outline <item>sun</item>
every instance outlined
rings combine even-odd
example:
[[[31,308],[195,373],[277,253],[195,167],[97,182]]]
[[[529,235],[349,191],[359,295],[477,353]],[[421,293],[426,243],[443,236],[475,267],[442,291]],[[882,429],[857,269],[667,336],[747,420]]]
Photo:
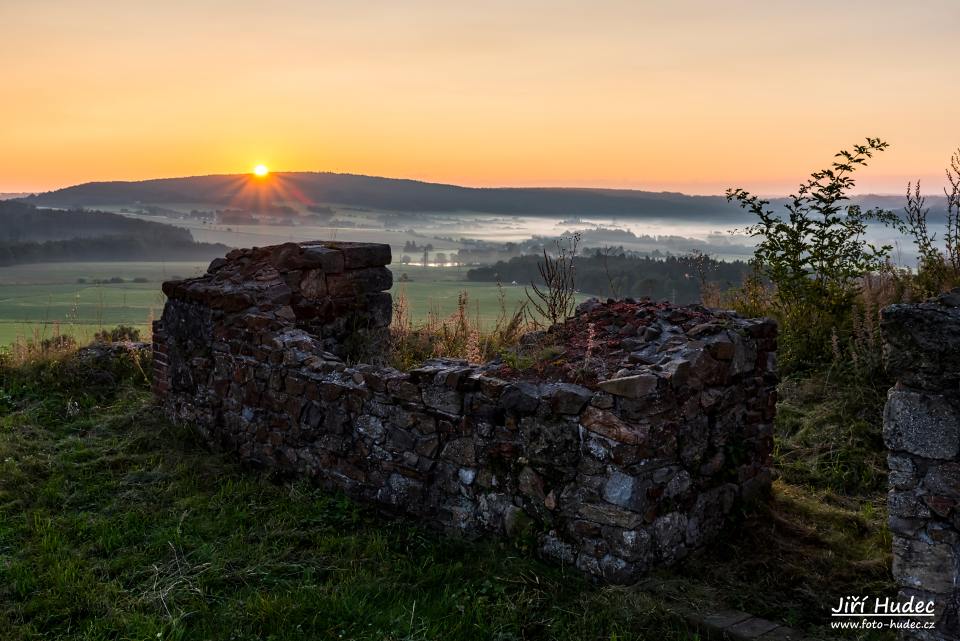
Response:
[[[257,164],[253,169],[253,174],[259,177],[264,177],[270,172],[267,166],[263,164]]]

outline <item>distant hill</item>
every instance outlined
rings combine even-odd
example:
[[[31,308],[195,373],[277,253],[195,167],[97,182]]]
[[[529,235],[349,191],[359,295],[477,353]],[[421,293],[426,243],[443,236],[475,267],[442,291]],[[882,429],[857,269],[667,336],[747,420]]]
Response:
[[[23,200],[36,205],[52,207],[82,207],[133,204],[193,203],[256,209],[287,200],[312,205],[331,203],[373,209],[428,213],[463,211],[510,215],[547,216],[590,216],[739,222],[746,218],[741,210],[720,196],[691,196],[678,193],[607,189],[560,188],[474,188],[409,180],[333,173],[290,172],[271,174],[265,181],[246,175],[219,175],[126,182],[102,182],[88,183],[37,195]]]
[[[475,188],[410,180],[323,172],[287,172],[272,174],[264,180],[245,174],[217,175],[135,181],[92,182],[23,198],[24,202],[46,207],[73,208],[143,204],[157,205],[183,203],[263,211],[279,204],[295,202],[311,207],[331,203],[360,208],[424,214],[459,211],[497,214],[554,217],[596,217],[743,224],[753,220],[744,211],[721,196],[694,196],[673,192],[656,192],[622,189],[567,188]],[[900,212],[905,199],[898,195],[863,195],[855,200],[867,207],[881,207]],[[945,198],[931,195],[928,199],[931,221],[943,220],[945,212]],[[782,206],[786,199],[772,199],[773,206]]]
[[[0,202],[0,242],[37,242],[109,236],[139,237],[155,239],[159,243],[193,243],[193,238],[189,230],[158,222],[140,220],[112,213],[93,211],[63,211],[43,209],[21,202],[13,201]]]
[[[37,208],[29,204],[13,201],[0,201],[0,265],[27,263],[75,261],[160,260],[207,260],[224,254],[229,249],[226,245],[195,242],[189,230],[155,222],[138,220],[111,213],[79,210],[54,211]]]
[[[870,194],[856,197],[856,201],[864,208],[878,208],[892,211],[902,217],[904,213],[905,195],[880,195]],[[929,210],[928,217],[928,222],[935,223],[942,223],[946,222],[947,200],[944,195],[931,195],[925,197],[925,207]]]

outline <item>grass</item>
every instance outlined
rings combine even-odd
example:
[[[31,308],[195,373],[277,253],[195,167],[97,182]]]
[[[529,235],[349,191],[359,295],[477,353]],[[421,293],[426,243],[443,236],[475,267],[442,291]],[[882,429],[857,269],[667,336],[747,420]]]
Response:
[[[60,263],[17,265],[0,269],[0,345],[8,345],[19,340],[47,339],[56,334],[70,334],[82,342],[89,339],[100,329],[120,324],[133,325],[145,331],[151,319],[159,316],[165,299],[160,289],[160,282],[175,276],[189,276],[202,272],[207,265],[193,262],[106,262],[102,263]],[[92,284],[96,280],[106,281],[112,278],[121,278],[128,282],[109,284]],[[133,283],[132,279],[147,279],[145,283]],[[78,279],[85,279],[87,283],[77,283]]]
[[[58,333],[72,335],[83,343],[104,327],[125,324],[147,331],[150,320],[159,317],[165,300],[159,286],[164,279],[198,275],[206,269],[206,263],[182,262],[105,262],[101,263],[58,263],[22,265],[0,268],[0,346],[18,341],[48,338]],[[478,283],[465,281],[467,268],[416,266],[418,265],[393,265],[395,283],[392,292],[395,296],[402,290],[408,299],[410,319],[417,324],[424,322],[430,314],[444,318],[456,311],[460,292],[467,291],[471,305],[469,316],[485,329],[490,329],[496,322],[500,309],[498,289],[494,283]],[[526,299],[523,286],[504,284],[505,304],[511,313]],[[116,276],[128,282],[112,284],[93,284],[93,280],[108,280]],[[410,282],[399,282],[405,272]],[[135,278],[148,280],[143,283],[130,282]]]
[[[112,277],[121,277],[128,280],[136,278],[145,278],[152,283],[157,283],[176,277],[189,277],[203,274],[209,262],[181,261],[159,262],[155,261],[133,262],[82,262],[38,263],[4,266],[0,271],[0,285],[74,285],[78,278],[95,279],[108,279]]]
[[[668,607],[676,599],[700,609],[735,607],[813,632],[820,631],[837,594],[894,594],[888,573],[890,543],[882,524],[885,518],[881,494],[866,502],[778,481],[771,503],[723,540],[674,569],[658,573],[658,590],[591,585],[575,571],[538,562],[525,550],[504,542],[464,542],[424,529],[406,520],[387,518],[336,493],[321,491],[307,482],[278,479],[240,466],[230,457],[207,450],[188,426],[170,424],[157,413],[141,370],[132,363],[98,374],[68,358],[54,357],[0,370],[0,630],[2,639],[602,639],[697,638]]]
[[[787,483],[778,480],[769,504],[743,521],[740,526],[716,543],[704,554],[696,556],[670,571],[668,577],[682,579],[683,593],[694,587],[702,591],[699,598],[721,602],[729,607],[745,611],[802,629],[813,630],[828,623],[829,611],[841,598],[852,594],[894,596],[897,590],[890,576],[891,538],[886,526],[885,494],[856,498]],[[891,634],[875,633],[867,638],[894,638]]]
[[[777,434],[775,454],[777,468],[784,479],[795,484],[825,489],[852,496],[871,496],[886,489],[886,452],[881,435],[882,413],[887,385],[878,385],[872,381],[857,384],[823,372],[815,374],[797,375],[784,378],[779,387],[780,398],[775,425]]]
[[[501,312],[499,297],[500,293],[495,283],[465,281],[467,268],[451,268],[393,265],[395,285],[391,291],[395,299],[402,291],[407,300],[409,316],[415,325],[427,320],[431,313],[442,318],[457,312],[459,293],[466,292],[470,302],[467,314],[472,320],[479,320],[478,325],[484,329],[491,329]],[[511,315],[527,299],[522,285],[503,284],[504,301],[507,313]],[[400,276],[405,273],[411,278],[410,282],[400,282]]]
[[[422,529],[406,521],[386,519],[336,493],[323,492],[305,482],[284,482],[241,468],[228,457],[207,451],[187,427],[171,425],[159,417],[135,367],[98,390],[82,383],[92,378],[56,360],[4,372],[0,425],[0,630],[4,639],[572,639],[691,638],[684,624],[641,590],[592,586],[574,572],[542,564],[508,544],[469,544]]]
[[[466,544],[401,520],[388,519],[337,494],[240,468],[230,457],[208,451],[187,426],[173,426],[158,416],[141,371],[133,366],[103,377],[75,369],[69,358],[54,357],[0,370],[0,639],[324,639],[592,639],[695,638],[670,607],[679,601],[695,609],[737,608],[815,633],[823,633],[832,604],[847,594],[893,595],[896,591],[890,577],[890,537],[886,527],[883,451],[876,412],[883,398],[862,397],[863,386],[844,385],[825,374],[786,378],[780,387],[775,456],[779,477],[770,501],[714,545],[654,577],[655,590],[592,586],[574,571],[538,563],[527,551],[502,542]],[[186,264],[86,264],[22,266],[0,270],[0,344],[13,334],[46,339],[56,330],[49,323],[40,335],[35,319],[63,319],[58,331],[84,339],[98,329],[119,323],[139,325],[160,309],[159,280],[190,273]],[[502,309],[496,285],[465,282],[459,269],[398,266],[394,293],[404,292],[413,324],[455,313],[462,291],[467,290],[469,327],[487,330],[525,298],[522,286],[505,285]],[[83,286],[75,280],[119,277],[147,278],[149,282]],[[461,348],[471,352],[470,332],[465,332]],[[873,631],[864,638],[893,638]]]

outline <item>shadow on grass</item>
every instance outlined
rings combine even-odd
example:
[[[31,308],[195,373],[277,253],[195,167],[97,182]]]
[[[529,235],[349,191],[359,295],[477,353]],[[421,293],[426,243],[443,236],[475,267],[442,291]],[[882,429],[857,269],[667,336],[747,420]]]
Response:
[[[4,639],[687,639],[697,638],[664,604],[678,598],[702,608],[734,607],[803,629],[818,626],[837,594],[891,594],[883,506],[778,483],[768,510],[746,519],[743,529],[659,577],[662,595],[631,588],[593,586],[574,570],[545,565],[507,542],[465,543],[401,520],[381,518],[374,510],[303,482],[283,482],[241,467],[226,456],[208,451],[192,430],[165,422],[153,404],[140,368],[94,374],[54,360],[0,371],[0,630]]]
[[[206,451],[191,431],[162,421],[146,390],[134,387],[78,400],[68,388],[44,391],[10,382],[9,409],[0,419],[0,629],[5,639],[566,639],[691,638],[685,626],[638,589],[593,587],[572,571],[546,566],[504,543],[470,544],[447,538],[400,520],[383,520],[372,510],[302,482],[282,483],[241,468],[226,457]]]

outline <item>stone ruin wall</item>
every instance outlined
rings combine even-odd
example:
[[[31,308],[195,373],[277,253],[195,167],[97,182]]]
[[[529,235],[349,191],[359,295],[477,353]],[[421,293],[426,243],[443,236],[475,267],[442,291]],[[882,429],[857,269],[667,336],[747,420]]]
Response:
[[[905,637],[929,640],[960,639],[960,288],[933,300],[915,305],[893,305],[883,310],[881,321],[888,371],[898,382],[889,392],[884,417],[884,439],[888,448],[889,488],[888,500],[889,525],[893,538],[893,575],[900,589],[901,602],[912,597],[935,603],[937,630],[910,632]]]
[[[233,251],[198,278],[164,283],[168,302],[154,328],[155,391],[169,417],[194,424],[211,443],[236,453],[246,462],[302,476],[431,525],[468,536],[497,535],[527,538],[543,557],[574,566],[589,575],[613,582],[630,582],[652,567],[671,563],[710,541],[728,524],[735,505],[766,493],[771,481],[772,423],[775,410],[775,325],[769,320],[746,320],[729,313],[664,306],[644,333],[621,340],[626,368],[592,388],[566,382],[504,379],[494,363],[477,366],[454,360],[432,360],[406,373],[384,366],[345,363],[359,349],[382,356],[390,319],[390,249],[386,245],[332,243],[293,244]]]

